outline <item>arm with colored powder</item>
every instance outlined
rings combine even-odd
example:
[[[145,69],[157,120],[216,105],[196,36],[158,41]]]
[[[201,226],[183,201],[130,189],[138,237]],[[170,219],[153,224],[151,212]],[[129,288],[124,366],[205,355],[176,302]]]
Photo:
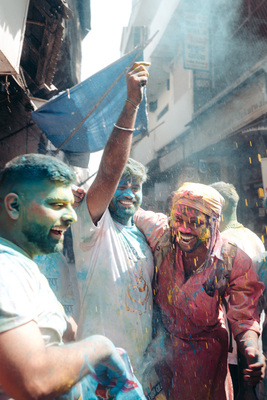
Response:
[[[51,399],[69,391],[74,385],[87,375],[96,375],[99,381],[103,384],[108,384],[109,381],[114,380],[116,385],[110,392],[115,394],[119,392],[126,382],[126,369],[120,356],[113,344],[104,336],[96,335],[79,342],[61,346],[55,346],[45,347],[44,341],[41,335],[39,328],[35,322],[32,321],[13,329],[0,333],[0,384],[8,395],[16,400]]]
[[[243,370],[239,372],[244,375],[239,380],[239,387],[238,400],[245,400],[256,399],[254,392],[253,387],[263,380],[265,373],[265,358],[258,346],[258,334],[252,330],[248,330],[244,332],[237,335],[235,339],[237,343],[238,349],[240,353],[239,356],[239,367]]]
[[[241,250],[237,250],[230,277],[230,282],[226,294],[230,294],[229,303],[229,308],[227,314],[235,339],[237,343],[238,349],[243,356],[247,363],[247,368],[244,368],[244,380],[253,386],[263,379],[265,368],[265,360],[263,355],[258,346],[258,338],[260,333],[259,318],[257,310],[257,302],[264,289],[264,285],[258,280],[258,277],[253,268],[251,259]]]
[[[127,100],[105,147],[97,175],[91,186],[88,190],[86,199],[89,212],[94,223],[98,222],[107,208],[115,192],[129,156],[134,128],[139,104],[142,100],[143,96],[143,85],[146,85],[148,77],[148,72],[145,67],[150,63],[142,62],[135,62],[131,69],[127,72]]]
[[[164,236],[169,233],[168,217],[162,213],[155,213],[151,211],[146,211],[140,208],[134,215],[134,222],[137,227],[145,236],[147,241],[150,246],[154,254],[159,244],[160,240]]]

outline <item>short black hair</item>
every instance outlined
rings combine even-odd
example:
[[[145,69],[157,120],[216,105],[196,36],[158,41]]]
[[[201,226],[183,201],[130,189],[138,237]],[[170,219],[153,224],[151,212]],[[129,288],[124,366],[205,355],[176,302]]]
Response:
[[[0,175],[0,191],[12,190],[16,186],[26,183],[37,182],[41,180],[47,180],[60,183],[67,186],[75,182],[76,180],[74,172],[71,167],[70,167],[62,161],[52,156],[32,153],[16,157],[6,164]]]
[[[137,182],[142,184],[143,183],[147,180],[147,169],[144,165],[137,161],[131,158],[129,158],[124,169],[122,176],[127,178],[130,177],[137,181]]]

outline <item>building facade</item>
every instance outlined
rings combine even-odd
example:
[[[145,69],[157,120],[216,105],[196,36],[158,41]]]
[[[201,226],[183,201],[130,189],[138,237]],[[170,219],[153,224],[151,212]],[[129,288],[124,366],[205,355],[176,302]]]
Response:
[[[31,121],[31,112],[42,104],[61,91],[71,87],[80,82],[81,58],[81,42],[90,29],[90,0],[12,0],[12,2],[3,2],[0,6],[0,106],[0,169],[13,157],[26,153],[46,153],[49,146],[47,139],[40,129]]]
[[[266,213],[262,205],[264,193],[263,177],[265,173],[262,161],[266,158],[267,106],[266,70],[267,64],[267,2],[262,0],[244,0],[215,2],[210,0],[156,0],[133,1],[131,16],[128,27],[124,30],[121,45],[122,52],[126,53],[138,44],[145,45],[144,58],[151,62],[149,84],[147,88],[149,124],[149,131],[147,135],[137,139],[133,146],[132,157],[145,164],[149,169],[150,180],[144,188],[147,206],[165,212],[167,195],[186,181],[193,181],[208,184],[220,180],[234,184],[240,196],[238,215],[240,221],[259,235],[264,242],[266,238]]]

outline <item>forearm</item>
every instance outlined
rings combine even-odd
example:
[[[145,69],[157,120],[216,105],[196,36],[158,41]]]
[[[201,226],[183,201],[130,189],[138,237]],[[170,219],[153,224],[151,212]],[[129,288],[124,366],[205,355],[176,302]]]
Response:
[[[142,83],[146,84],[148,73],[141,62],[134,64],[127,74],[127,97],[122,111],[116,123],[109,139],[105,147],[97,176],[88,191],[87,200],[88,209],[94,223],[99,220],[108,206],[114,194],[130,154],[133,133],[139,104],[142,101],[143,91]]]
[[[120,361],[120,356],[117,361],[117,353],[112,343],[106,338],[102,336],[94,336],[82,341],[65,346],[53,346],[46,348],[40,335],[39,330],[33,322],[21,327],[7,332],[0,335],[0,384],[8,395],[17,400],[46,399],[51,399],[67,391],[87,374],[91,374],[96,372],[96,367],[98,368],[108,360],[111,354],[115,357],[115,368],[112,362],[113,370],[119,369]]]
[[[127,74],[127,97],[122,111],[116,123],[117,127],[115,126],[105,148],[99,170],[100,173],[104,174],[107,179],[112,178],[114,174],[115,179],[121,174],[128,159],[130,152],[132,138],[132,134],[134,130],[139,104],[141,103],[143,96],[143,91],[142,82],[146,83],[148,73],[142,65],[142,63],[135,63]]]
[[[105,148],[100,165],[98,175],[100,180],[100,176],[103,180],[112,179],[119,179],[121,174],[128,159],[130,153],[131,145],[132,141],[133,131],[125,131],[114,127],[111,135],[105,147]],[[117,126],[127,129],[134,129],[137,113],[137,109],[134,108],[130,103],[126,102],[120,115],[116,123]]]
[[[68,391],[78,382],[87,375],[93,374],[96,375],[96,367],[103,363],[103,365],[108,357],[109,359],[111,352],[111,347],[109,343],[106,339],[99,336],[94,336],[85,340],[62,347],[51,347],[46,349],[46,358],[44,363],[40,362],[36,369],[36,387],[38,398],[43,399],[51,399]]]
[[[256,349],[258,350],[259,349],[258,344],[258,335],[255,331],[249,330],[246,331],[241,333],[237,335],[235,339],[237,343],[238,348],[241,353],[241,354],[246,355],[246,352],[247,348],[251,347]]]
[[[259,349],[258,342],[258,334],[254,331],[248,330],[244,332],[237,335],[235,339],[237,343],[238,349],[241,354],[240,360],[242,361],[240,366],[244,375],[245,382],[241,382],[242,390],[246,390],[246,381],[251,385],[255,385],[260,382],[263,378],[265,373],[265,358],[263,354]]]

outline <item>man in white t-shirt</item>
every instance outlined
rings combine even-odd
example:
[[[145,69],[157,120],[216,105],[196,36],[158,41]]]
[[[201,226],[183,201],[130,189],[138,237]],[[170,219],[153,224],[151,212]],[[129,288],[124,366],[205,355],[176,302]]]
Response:
[[[221,236],[226,238],[237,245],[241,249],[252,259],[261,253],[265,251],[264,245],[260,238],[253,232],[249,229],[243,226],[243,224],[239,223],[237,219],[237,208],[239,200],[239,196],[234,186],[234,185],[220,181],[210,185],[218,191],[225,199],[225,204],[222,211],[222,216],[219,227],[221,232]],[[240,378],[238,378],[238,369],[237,346],[235,341],[232,336],[231,343],[232,341],[232,347],[231,352],[228,353],[228,360],[232,379],[235,393],[235,397],[237,396]],[[247,385],[246,390],[249,391],[253,391],[252,386]],[[243,377],[241,373],[239,377]],[[250,395],[254,397],[254,394]]]
[[[72,226],[73,242],[78,282],[81,298],[81,305],[77,336],[82,339],[92,332],[104,334],[113,340],[117,346],[121,346],[126,349],[130,357],[135,373],[139,373],[144,352],[151,339],[152,322],[152,295],[151,284],[154,268],[152,253],[143,234],[139,231],[133,222],[133,215],[141,204],[142,196],[142,184],[146,178],[145,166],[129,158],[122,177],[111,201],[110,205],[107,204],[102,216],[96,221],[90,199],[90,192],[88,192],[86,199],[77,209],[78,222]],[[107,195],[103,189],[103,196]]]
[[[126,383],[126,371],[118,352],[108,339],[97,334],[80,342],[73,342],[65,346],[63,341],[66,336],[70,336],[68,330],[68,322],[62,306],[57,300],[46,279],[40,272],[36,264],[32,259],[35,255],[61,251],[63,246],[64,231],[77,219],[72,205],[74,201],[71,186],[76,178],[68,166],[53,157],[36,154],[28,154],[16,158],[7,164],[0,177],[0,355],[0,400],[12,399],[55,398],[74,388],[65,399],[75,399],[82,398],[83,392],[82,385],[88,396],[83,399],[97,399],[87,384],[89,375],[93,378],[97,377],[102,384],[102,374],[115,378],[119,389]]]
[[[155,387],[155,391],[160,392],[156,375],[151,371],[144,378],[144,354],[152,337],[152,301],[153,297],[151,284],[154,271],[152,253],[143,234],[138,230],[133,221],[133,216],[142,203],[142,184],[146,179],[146,168],[138,162],[129,158],[125,167],[126,159],[121,157],[119,144],[114,140],[113,146],[106,147],[103,155],[98,173],[93,183],[87,192],[86,198],[76,210],[79,221],[72,226],[73,245],[80,297],[80,317],[78,323],[77,338],[84,338],[93,332],[105,335],[111,339],[115,345],[123,347],[128,353],[133,366],[134,372],[143,385],[145,393],[150,392],[151,387]],[[137,112],[137,104],[129,104],[132,108],[133,112]],[[117,129],[130,130],[135,127],[123,126]],[[79,192],[75,192],[75,196],[79,196]]]

